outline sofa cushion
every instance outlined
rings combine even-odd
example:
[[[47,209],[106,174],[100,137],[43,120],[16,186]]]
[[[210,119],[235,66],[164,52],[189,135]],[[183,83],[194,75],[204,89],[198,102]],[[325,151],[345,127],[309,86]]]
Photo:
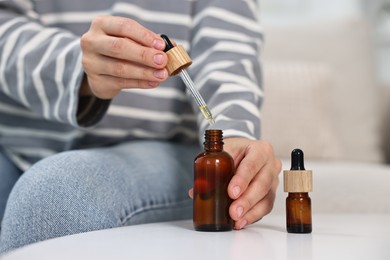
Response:
[[[387,187],[390,182],[390,165],[354,162],[339,162],[317,161],[305,160],[305,166],[307,170],[312,170],[313,174],[313,190],[309,195],[312,201],[312,208],[313,214],[322,213],[336,213],[340,214],[347,213],[390,214],[390,204],[385,201],[390,195],[390,189]],[[273,211],[274,214],[285,214],[285,200],[287,193],[283,191],[283,173],[279,175],[280,184],[276,193],[276,198]],[[290,169],[290,160],[283,160],[283,169]]]
[[[380,119],[378,107],[378,90],[374,82],[370,35],[366,21],[362,18],[357,17],[337,20],[318,21],[309,23],[297,23],[289,25],[265,25],[266,44],[264,50],[264,83],[266,98],[264,105],[263,122],[263,138],[273,142],[278,155],[285,158],[289,156],[292,146],[305,146],[307,158],[325,159],[334,158],[345,160],[349,160],[373,162],[381,162],[383,158],[380,136]],[[297,137],[297,128],[304,133]],[[304,121],[305,128],[301,127]]]
[[[272,143],[277,155],[284,158],[289,158],[291,151],[295,148],[301,148],[310,159],[337,159],[343,156],[344,152],[342,143],[333,122],[332,113],[328,110],[332,105],[331,92],[333,87],[332,80],[332,73],[329,66],[323,63],[292,61],[275,61],[271,62],[267,62],[264,67],[265,83],[265,97],[263,112],[263,127],[262,129],[263,137]]]

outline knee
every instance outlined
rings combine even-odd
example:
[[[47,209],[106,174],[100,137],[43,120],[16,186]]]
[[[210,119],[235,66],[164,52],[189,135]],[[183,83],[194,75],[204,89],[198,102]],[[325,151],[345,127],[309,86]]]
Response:
[[[50,238],[89,231],[114,227],[119,225],[120,221],[112,208],[112,204],[99,190],[98,183],[102,183],[93,168],[85,166],[86,154],[74,152],[61,154],[42,160],[21,176],[10,195],[2,224],[1,241],[3,251]]]

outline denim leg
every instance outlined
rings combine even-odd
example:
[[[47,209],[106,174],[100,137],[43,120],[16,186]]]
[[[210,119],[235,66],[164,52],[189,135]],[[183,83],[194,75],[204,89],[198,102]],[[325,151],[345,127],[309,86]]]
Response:
[[[3,216],[7,200],[12,188],[20,176],[22,172],[10,161],[4,153],[2,149],[0,147],[0,223],[1,223]]]
[[[3,221],[3,228],[0,238],[0,252],[4,252],[30,243],[61,236],[89,231],[150,222],[164,221],[191,218],[192,214],[192,200],[188,197],[187,192],[192,185],[193,178],[192,174],[193,160],[200,148],[196,146],[152,141],[136,141],[114,147],[73,151],[61,153],[43,160],[37,163],[21,176],[10,195]]]

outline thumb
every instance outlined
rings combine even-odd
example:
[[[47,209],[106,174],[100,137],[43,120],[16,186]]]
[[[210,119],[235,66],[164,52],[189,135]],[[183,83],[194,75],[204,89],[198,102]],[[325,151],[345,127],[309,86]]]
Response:
[[[188,194],[191,199],[193,199],[193,188],[191,188],[190,190],[189,188]]]

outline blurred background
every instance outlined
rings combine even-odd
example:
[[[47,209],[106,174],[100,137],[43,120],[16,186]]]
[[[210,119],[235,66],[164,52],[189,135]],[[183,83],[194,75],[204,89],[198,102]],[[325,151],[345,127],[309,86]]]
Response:
[[[266,97],[263,108],[263,122],[262,137],[272,143],[278,156],[282,158],[289,158],[291,150],[298,147],[304,149],[306,158],[316,160],[327,160],[389,164],[390,160],[390,0],[261,0],[259,14],[264,33],[262,60],[264,71],[264,89]]]
[[[263,65],[263,72],[265,99],[262,112],[262,137],[273,144],[276,153],[282,160],[284,170],[289,169],[291,149],[300,148],[305,152],[305,168],[313,170],[313,190],[311,194],[314,213],[390,213],[390,203],[386,202],[390,194],[388,184],[390,180],[390,0],[261,0],[259,13],[264,35],[261,58]],[[285,213],[285,195],[281,184],[277,194],[273,213]]]

